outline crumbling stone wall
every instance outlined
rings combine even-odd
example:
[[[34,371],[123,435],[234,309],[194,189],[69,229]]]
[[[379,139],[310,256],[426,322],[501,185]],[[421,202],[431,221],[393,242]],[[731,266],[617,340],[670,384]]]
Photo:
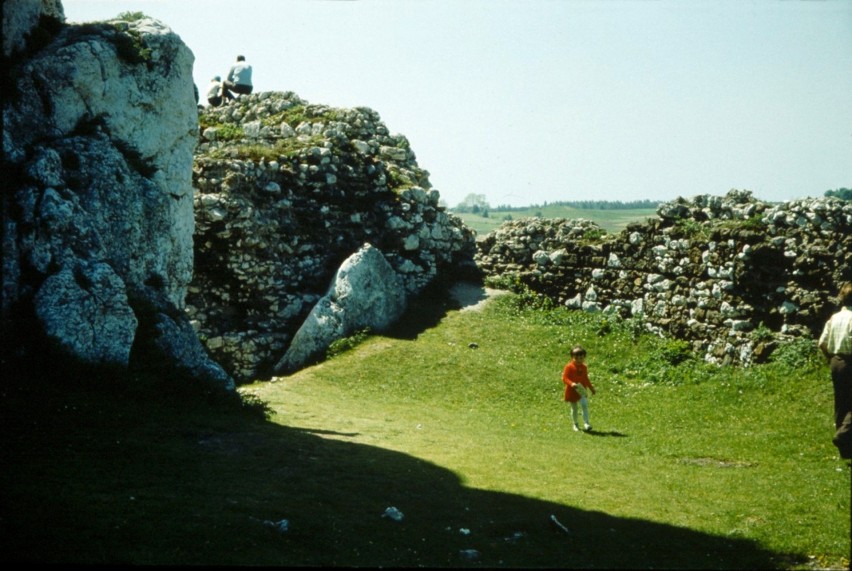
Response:
[[[731,191],[725,197],[704,195],[663,204],[658,209],[659,218],[632,225],[617,235],[608,235],[593,223],[581,220],[526,219],[505,223],[479,243],[476,261],[488,280],[516,280],[568,307],[643,319],[654,332],[692,341],[695,350],[713,363],[748,363],[765,359],[779,341],[796,336],[816,336],[833,309],[838,284],[852,278],[852,204],[838,199],[808,199],[775,204],[758,201],[748,191]],[[758,330],[776,335],[755,335]]]
[[[193,185],[195,189],[195,273],[187,298],[187,310],[202,340],[214,358],[241,381],[269,376],[275,363],[283,356],[295,331],[327,289],[339,265],[367,243],[381,251],[399,277],[408,297],[414,297],[437,278],[459,275],[473,267],[474,233],[439,205],[440,192],[430,187],[428,172],[420,168],[405,136],[390,133],[376,112],[366,108],[342,109],[308,103],[291,92],[263,92],[241,97],[227,106],[204,109],[200,116],[201,138],[195,154]]]

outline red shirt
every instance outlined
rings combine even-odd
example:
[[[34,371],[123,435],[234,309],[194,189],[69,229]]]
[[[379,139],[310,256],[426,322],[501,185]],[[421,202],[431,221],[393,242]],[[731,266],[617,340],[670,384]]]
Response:
[[[572,360],[565,367],[562,374],[562,379],[566,386],[564,400],[570,402],[578,402],[582,398],[578,391],[574,388],[574,384],[578,383],[591,390],[593,387],[589,379],[587,366],[583,363],[578,363]]]

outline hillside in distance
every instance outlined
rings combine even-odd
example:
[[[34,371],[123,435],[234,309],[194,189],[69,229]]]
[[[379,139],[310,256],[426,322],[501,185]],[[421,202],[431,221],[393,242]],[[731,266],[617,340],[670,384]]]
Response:
[[[547,218],[587,219],[597,224],[610,233],[618,233],[633,222],[641,222],[647,219],[657,217],[656,208],[616,209],[588,209],[556,204],[540,206],[536,205],[511,211],[489,210],[486,217],[481,213],[464,212],[452,211],[455,215],[462,219],[466,226],[476,231],[477,239],[481,239],[506,221],[532,217]]]

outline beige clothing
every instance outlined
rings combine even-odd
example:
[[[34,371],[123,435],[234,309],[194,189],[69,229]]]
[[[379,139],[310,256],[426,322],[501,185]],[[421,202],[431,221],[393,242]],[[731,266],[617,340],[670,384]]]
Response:
[[[844,307],[827,321],[818,342],[820,347],[829,355],[841,355],[848,356],[852,355],[852,308]]]

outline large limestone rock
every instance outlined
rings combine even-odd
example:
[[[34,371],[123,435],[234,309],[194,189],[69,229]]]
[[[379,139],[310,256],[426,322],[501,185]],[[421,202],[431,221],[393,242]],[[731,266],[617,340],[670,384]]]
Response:
[[[60,272],[50,275],[36,294],[36,314],[48,337],[56,340],[66,352],[76,354],[85,362],[101,365],[126,365],[130,358],[130,350],[135,334],[138,322],[129,305],[124,284],[108,264],[102,262],[90,263],[81,261],[74,267],[65,267]]]
[[[148,361],[198,375],[228,390],[234,387],[231,377],[208,358],[183,311],[187,289],[193,273],[193,213],[192,164],[197,138],[197,114],[192,81],[193,53],[166,25],[151,19],[64,26],[56,17],[32,16],[33,2],[5,2],[3,31],[11,21],[36,26],[31,32],[16,31],[7,48],[13,52],[3,93],[3,146],[7,176],[3,181],[3,326],[11,335],[25,326],[19,317],[34,315],[37,335],[65,354],[87,363],[129,366],[136,351],[143,351]],[[43,2],[57,14],[62,14],[59,2]]]
[[[368,328],[374,331],[382,331],[397,321],[406,308],[406,294],[400,278],[378,249],[366,244],[362,249],[345,260],[338,270],[327,294],[319,300],[294,337],[289,349],[276,366],[276,372],[290,372],[300,367],[329,347],[333,341],[344,337],[360,329]]]

